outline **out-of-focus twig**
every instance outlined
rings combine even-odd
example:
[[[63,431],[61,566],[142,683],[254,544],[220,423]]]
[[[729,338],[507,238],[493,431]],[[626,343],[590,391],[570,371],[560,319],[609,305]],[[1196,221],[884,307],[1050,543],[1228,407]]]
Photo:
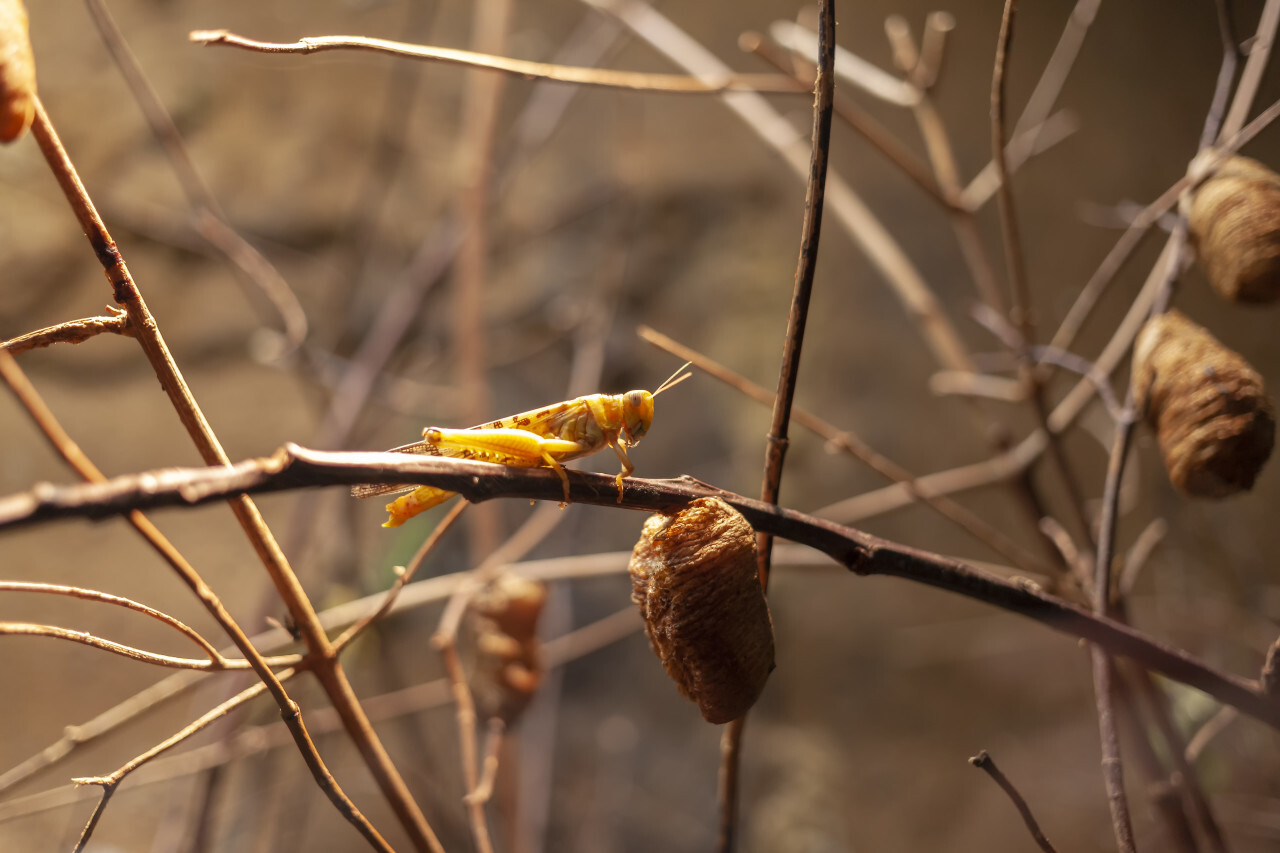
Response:
[[[37,97],[33,135],[105,271],[117,303],[126,310],[131,327],[185,428],[208,465],[229,465],[229,460],[197,403],[142,296],[63,147],[42,104]],[[397,816],[420,848],[439,851],[439,844],[370,725],[363,716],[356,698],[329,647],[328,638],[320,627],[310,601],[255,504],[245,495],[229,496],[230,507],[261,560],[306,641],[316,673],[349,726],[349,731]],[[388,849],[385,841],[345,795],[330,774],[306,732],[299,709],[206,584],[191,570],[178,570],[182,578],[242,651],[275,698],[317,783],[343,815],[378,849]]]
[[[777,75],[758,75],[726,73],[719,76],[658,74],[565,66],[516,59],[479,52],[408,44],[379,39],[354,36],[334,36],[306,37],[292,43],[276,43],[253,40],[222,30],[198,30],[188,34],[191,41],[206,45],[224,45],[262,52],[308,54],[330,50],[365,50],[388,53],[411,58],[473,67],[520,77],[546,79],[565,83],[677,94],[702,94],[732,91],[756,91],[794,93],[794,86],[790,78]]]
[[[87,6],[106,46],[145,117],[157,142],[163,149],[187,197],[192,225],[205,241],[235,265],[257,292],[268,301],[279,316],[283,331],[283,348],[271,354],[280,358],[299,347],[308,334],[308,320],[298,297],[274,265],[233,228],[195,166],[179,131],[120,31],[104,0],[86,0]]]
[[[25,592],[57,595],[114,605],[146,615],[171,627],[186,636],[206,653],[210,660],[216,663],[222,659],[221,654],[200,634],[173,616],[131,599],[81,587],[32,582],[0,581],[0,592]]]
[[[1056,850],[1044,835],[1039,825],[1025,800],[1017,789],[998,768],[987,752],[983,750],[975,756],[969,759],[969,763],[987,773],[1005,793],[1018,811],[1033,839],[1044,853],[1056,853]]]
[[[815,76],[811,150],[798,260],[769,432],[766,437],[764,468],[760,501],[777,506],[789,436],[792,411],[817,264],[825,200],[833,110],[835,51],[835,0],[819,0],[818,64]],[[720,853],[731,853],[736,847],[736,827],[739,795],[738,781],[745,716],[728,723],[722,734],[718,795],[719,817],[717,849]],[[759,582],[767,594],[770,580],[773,536],[765,531],[756,531]]]
[[[1228,140],[1243,128],[1259,87],[1273,48],[1277,30],[1280,25],[1280,0],[1267,0],[1260,15],[1258,25],[1231,105],[1224,120],[1218,137],[1220,142]]]
[[[826,204],[829,212],[866,255],[892,289],[938,362],[949,369],[973,370],[972,359],[965,344],[938,299],[902,247],[846,181],[829,170],[826,187]],[[638,0],[580,0],[585,4],[617,18],[631,31],[680,66],[699,77],[714,79],[730,70],[721,60],[646,2]],[[810,170],[811,147],[762,95],[752,92],[725,92],[720,96],[725,105],[781,155],[796,176],[806,181]]]
[[[921,489],[910,472],[876,451],[854,433],[839,429],[804,409],[793,409],[792,420],[826,440],[832,446],[858,459],[883,476],[903,485],[916,499],[958,525],[1022,569],[1051,576],[1055,572],[1045,561],[957,503],[945,497],[937,497]],[[697,351],[683,345],[649,327],[641,326],[637,332],[642,339],[693,364],[700,371],[734,388],[752,399],[765,405],[772,405],[773,394]]]

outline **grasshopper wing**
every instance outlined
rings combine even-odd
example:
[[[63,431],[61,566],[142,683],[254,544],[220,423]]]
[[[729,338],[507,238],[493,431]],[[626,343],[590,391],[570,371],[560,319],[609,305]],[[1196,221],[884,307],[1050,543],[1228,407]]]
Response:
[[[418,487],[414,485],[394,484],[358,484],[351,488],[350,493],[352,497],[361,498],[402,494]],[[424,441],[420,441],[390,449],[385,452],[442,456],[452,454],[442,453],[441,449]]]

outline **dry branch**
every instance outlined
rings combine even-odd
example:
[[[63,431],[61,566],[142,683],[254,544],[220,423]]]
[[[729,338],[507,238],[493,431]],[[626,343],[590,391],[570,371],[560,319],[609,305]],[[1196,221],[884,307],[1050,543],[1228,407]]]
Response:
[[[1223,673],[1191,656],[1163,645],[1128,626],[1096,616],[1029,583],[1004,580],[956,560],[901,545],[809,515],[722,491],[689,477],[666,480],[650,480],[628,477],[621,507],[647,511],[668,511],[701,497],[718,496],[744,514],[755,529],[816,548],[857,574],[893,576],[954,592],[1033,619],[1059,631],[1097,643],[1113,654],[1132,658],[1145,667],[1202,691],[1280,729],[1280,700],[1267,696],[1254,681]],[[564,499],[560,478],[551,469],[519,469],[472,461],[378,453],[315,452],[289,443],[270,457],[248,460],[226,468],[170,468],[119,477],[102,484],[66,485],[39,484],[30,491],[0,498],[0,530],[68,517],[104,518],[134,509],[197,505],[226,499],[228,495],[369,482],[427,483],[457,492],[473,502],[503,497],[556,501]],[[607,507],[619,507],[616,483],[611,475],[569,471],[572,501]]]

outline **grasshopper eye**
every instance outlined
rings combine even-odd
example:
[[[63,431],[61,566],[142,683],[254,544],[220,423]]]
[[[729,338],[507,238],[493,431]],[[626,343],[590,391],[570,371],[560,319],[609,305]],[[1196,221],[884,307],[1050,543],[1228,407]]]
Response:
[[[627,397],[629,405],[634,408],[638,408],[642,406],[644,401],[644,392],[639,390],[635,390],[628,393]]]

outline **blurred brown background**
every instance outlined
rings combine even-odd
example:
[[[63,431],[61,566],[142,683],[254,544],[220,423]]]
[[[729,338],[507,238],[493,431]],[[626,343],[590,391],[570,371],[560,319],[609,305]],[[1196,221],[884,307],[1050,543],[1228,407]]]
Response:
[[[126,2],[110,7],[228,220],[280,269],[312,324],[302,350],[274,360],[276,315],[192,230],[180,188],[81,3],[30,3],[41,96],[210,421],[233,460],[268,453],[286,441],[324,444],[323,422],[351,414],[334,388],[416,251],[445,232],[458,210],[465,70],[368,54],[269,56],[190,44],[189,30],[215,27],[266,40],[351,33],[463,48],[468,44],[472,2]],[[779,664],[748,726],[741,821],[746,851],[1027,850],[1031,842],[1005,798],[964,760],[985,747],[1026,795],[1047,833],[1064,851],[1112,850],[1086,652],[1069,638],[985,606],[896,581],[783,566],[771,591]],[[803,208],[803,184],[715,96],[672,96],[581,90],[539,145],[521,145],[521,122],[552,115],[546,87],[513,78],[505,86],[498,128],[485,311],[489,416],[501,416],[581,393],[655,387],[678,363],[635,338],[634,326],[647,323],[771,388],[775,383]],[[1061,99],[1079,130],[1020,171],[1015,181],[1037,315],[1051,331],[1116,237],[1124,203],[1150,201],[1180,176],[1194,151],[1221,57],[1213,3],[1104,3]],[[587,851],[710,850],[714,837],[719,733],[673,690],[639,634],[558,670],[522,725],[523,850]],[[905,312],[845,233],[828,219],[797,401],[921,474],[979,460],[989,451],[964,403],[928,392],[935,364]],[[1171,533],[1146,570],[1131,612],[1137,626],[1231,671],[1252,677],[1280,619],[1275,516],[1280,477],[1266,470],[1252,494],[1215,504],[1191,503],[1171,492],[1146,431],[1139,433],[1134,502],[1119,529],[1123,549],[1154,516],[1168,519]],[[214,784],[206,850],[360,850],[360,840],[326,803],[289,747],[202,774],[122,788],[96,833],[91,850],[191,850],[207,785]],[[199,461],[134,341],[109,336],[23,355],[21,362],[77,442],[110,475]],[[100,312],[111,291],[30,138],[0,152],[0,338]],[[0,653],[0,772],[166,674],[88,649],[43,639],[5,638]],[[324,606],[383,589],[440,513],[383,531],[379,501],[356,503],[336,489],[260,500],[314,601]],[[632,454],[639,477],[689,474],[730,490],[758,494],[769,413],[700,374],[659,401],[653,431]],[[190,595],[121,522],[70,522],[7,533],[0,545],[3,578],[83,585],[142,600],[217,636]],[[382,380],[338,447],[376,449],[412,441],[425,423],[461,425],[449,276],[428,291]],[[924,274],[976,353],[1000,348],[966,313],[976,299],[944,214],[845,126],[836,122],[832,167],[851,182]],[[1230,728],[1201,759],[1202,778],[1235,851],[1280,850],[1280,739],[1247,719]],[[960,2],[936,98],[967,180],[989,159],[988,94],[1000,4]],[[252,552],[224,507],[155,516],[251,633],[282,613]],[[379,729],[450,851],[468,849],[452,709],[443,707],[381,723]],[[427,643],[439,611],[428,607],[395,619],[347,659],[364,697],[439,677],[441,666]],[[193,693],[7,794],[19,797],[112,769],[221,699],[232,675]],[[738,34],[796,16],[798,5],[761,0],[663,6],[682,28],[739,71],[770,70],[737,47]],[[794,430],[782,502],[807,511],[884,484],[880,477]],[[188,653],[171,635],[121,611],[59,599],[2,595],[0,619],[60,624],[177,655]],[[1280,384],[1274,311],[1223,306],[1190,270],[1176,303]],[[600,24],[584,4],[518,2],[506,53],[549,62]],[[0,493],[70,478],[8,395],[0,395]],[[574,505],[534,557],[630,550],[643,518],[631,513]],[[1024,103],[1073,5],[1027,3],[1018,19],[1009,82],[1012,116]],[[0,816],[0,850],[69,849],[92,806],[88,798],[68,806]],[[885,69],[893,66],[882,23],[896,12],[918,33],[930,4],[840,3],[838,41]],[[545,630],[555,635],[625,606],[630,585],[623,575],[556,585]],[[925,509],[865,520],[864,529],[920,547],[984,561],[998,557]],[[1159,244],[1151,238],[1117,281],[1075,350],[1095,357],[1150,268]],[[348,742],[333,734],[318,743],[346,789],[398,846],[404,843]],[[1024,543],[1040,545],[1003,488],[963,496],[967,505]],[[1067,446],[1090,496],[1101,494],[1105,447],[1078,430]],[[601,63],[616,68],[675,71],[649,47],[619,33]],[[914,119],[842,86],[920,155]],[[1167,684],[1188,731],[1215,710],[1204,696]],[[1159,848],[1140,774],[1129,768],[1140,840]],[[426,573],[466,569],[466,536],[455,532]],[[771,96],[770,101],[807,135],[809,96]],[[1279,165],[1276,131],[1266,132],[1244,152]],[[575,362],[590,375],[591,347],[601,347],[595,384],[569,388]],[[1260,3],[1232,3],[1240,34],[1253,32]],[[993,205],[979,220],[994,257],[1000,259]],[[531,511],[515,501],[499,511],[508,531]],[[241,722],[271,723],[278,712],[261,700]],[[1279,75],[1269,72],[1257,107],[1280,97]],[[324,705],[317,690],[292,686],[306,711]],[[1010,406],[1007,422],[1019,437],[1031,425],[1024,411]],[[613,472],[608,452],[582,466]]]

